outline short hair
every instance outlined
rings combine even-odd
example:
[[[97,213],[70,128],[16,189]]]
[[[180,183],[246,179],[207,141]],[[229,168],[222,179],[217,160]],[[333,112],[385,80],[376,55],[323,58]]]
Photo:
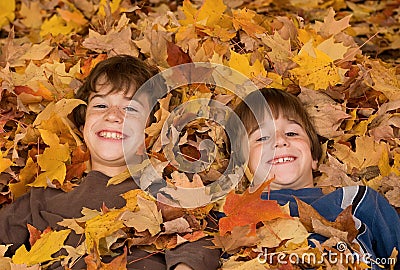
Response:
[[[90,94],[97,91],[96,87],[100,78],[105,78],[107,83],[111,84],[112,88],[108,94],[123,91],[127,95],[133,87],[134,91],[132,97],[141,86],[147,83],[145,90],[148,95],[150,105],[157,104],[153,108],[149,117],[150,123],[155,121],[154,113],[159,107],[157,101],[160,98],[166,93],[166,87],[160,76],[156,76],[154,80],[148,81],[159,72],[157,67],[150,66],[140,59],[129,55],[116,55],[99,62],[92,70],[82,85],[75,94],[75,98],[84,100],[87,104]],[[86,105],[81,105],[74,109],[73,114],[74,119],[77,126],[80,127],[85,124],[86,112]]]
[[[264,119],[265,115],[268,113],[265,102],[260,102],[260,97],[262,96],[268,104],[273,117],[275,120],[281,116],[287,119],[292,120],[299,124],[306,132],[310,141],[312,158],[318,161],[322,154],[322,148],[312,121],[304,106],[301,102],[299,98],[287,92],[273,88],[264,88],[257,91],[255,91],[246,96],[236,107],[234,111],[243,124],[248,134],[249,135],[260,127],[256,119]]]

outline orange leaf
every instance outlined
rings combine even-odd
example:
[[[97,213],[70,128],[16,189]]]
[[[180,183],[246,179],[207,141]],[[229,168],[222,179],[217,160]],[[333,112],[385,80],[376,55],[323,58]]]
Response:
[[[270,200],[261,200],[261,194],[263,191],[271,182],[267,181],[260,186],[254,193],[250,193],[248,189],[241,195],[237,194],[233,191],[227,195],[225,204],[223,208],[224,211],[227,216],[220,219],[219,223],[220,235],[223,236],[226,232],[231,231],[237,226],[241,226],[250,225],[250,231],[249,235],[255,235],[256,229],[256,224],[259,222],[272,220],[280,217],[285,218],[290,218],[290,216],[284,213],[276,201]]]
[[[17,95],[19,95],[23,93],[29,94],[34,96],[38,96],[41,97],[46,100],[53,100],[53,95],[51,91],[44,87],[40,87],[37,91],[32,90],[30,87],[26,86],[15,86],[14,91]]]
[[[29,241],[30,245],[33,246],[37,240],[41,238],[42,232],[35,227],[29,224],[27,224],[27,228],[30,234]],[[43,231],[43,234],[47,233],[51,231],[51,229],[52,228],[48,227]]]

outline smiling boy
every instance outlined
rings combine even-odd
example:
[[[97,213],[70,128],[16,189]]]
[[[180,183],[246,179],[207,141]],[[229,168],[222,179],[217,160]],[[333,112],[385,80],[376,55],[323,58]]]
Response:
[[[309,116],[298,98],[286,92],[275,89],[261,89],[250,94],[236,107],[235,112],[245,127],[247,135],[242,134],[244,138],[248,136],[249,146],[248,167],[253,177],[252,182],[258,184],[263,182],[267,179],[274,178],[270,186],[271,191],[262,193],[262,199],[277,200],[281,206],[289,203],[291,216],[299,216],[295,197],[313,206],[325,218],[333,222],[346,207],[351,206],[353,217],[358,233],[353,242],[360,246],[361,259],[367,255],[374,259],[368,262],[373,269],[380,269],[373,261],[378,258],[388,260],[394,248],[400,250],[400,220],[397,213],[387,200],[375,191],[365,186],[351,186],[340,188],[335,191],[325,195],[320,188],[314,188],[313,181],[313,170],[317,169],[317,164],[322,152],[318,137]],[[327,238],[315,234],[310,237],[324,242]],[[400,267],[398,262],[395,267]]]
[[[127,162],[134,164],[141,162],[144,149],[145,128],[154,120],[154,113],[156,100],[166,93],[165,87],[161,81],[151,78],[157,73],[157,69],[151,67],[139,59],[128,55],[119,55],[107,59],[97,64],[75,96],[86,102],[87,106],[81,105],[74,110],[74,120],[82,132],[86,144],[90,152],[91,170],[79,186],[67,193],[57,189],[32,188],[30,192],[6,207],[0,210],[0,244],[13,244],[10,249],[11,254],[22,244],[29,244],[29,233],[27,229],[27,224],[31,224],[41,231],[49,227],[55,230],[65,229],[57,223],[65,219],[82,217],[82,208],[101,209],[104,204],[109,208],[122,208],[125,204],[125,200],[120,196],[130,190],[139,188],[133,180],[129,179],[117,185],[107,185],[110,178],[119,174],[127,169]],[[132,247],[128,256],[127,269],[216,269],[218,265],[219,252],[202,247],[210,244],[206,241],[201,240],[194,243],[184,244],[173,250],[167,251],[165,255],[159,252],[151,253]],[[66,240],[66,245],[77,246],[83,241],[82,237],[72,232]],[[84,259],[80,259],[71,269],[86,269]],[[55,263],[50,266],[51,269],[65,269],[60,264]],[[146,83],[146,88],[140,87]],[[126,155],[130,160],[124,159]]]

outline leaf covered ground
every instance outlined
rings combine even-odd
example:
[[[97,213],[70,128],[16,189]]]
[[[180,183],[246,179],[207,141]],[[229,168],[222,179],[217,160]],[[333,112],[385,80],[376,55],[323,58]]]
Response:
[[[86,0],[18,1],[0,1],[0,84],[0,173],[0,207],[27,192],[31,186],[61,188],[67,192],[77,185],[88,169],[89,156],[79,132],[70,120],[69,114],[80,102],[73,99],[74,93],[96,63],[114,54],[128,54],[140,57],[164,70],[177,65],[192,62],[209,62],[233,68],[247,76],[259,87],[272,87],[284,89],[299,96],[314,119],[325,153],[319,163],[316,185],[328,192],[342,186],[367,185],[382,193],[395,208],[400,209],[400,52],[400,1],[346,1],[342,0],[304,1],[245,0],[165,1]],[[257,247],[277,247],[285,251],[305,252],[310,250],[304,242],[309,232],[314,231],[327,236],[332,241],[350,243],[354,226],[349,220],[349,213],[343,212],[340,222],[329,222],[310,210],[304,210],[315,220],[311,225],[303,219],[288,219],[287,210],[255,201],[257,206],[270,208],[281,219],[254,215],[241,220],[233,214],[227,217],[231,223],[222,225],[223,230],[215,235],[214,244],[233,256],[223,266],[228,269],[246,269],[256,267]],[[202,159],[202,141],[211,139],[219,149],[209,169],[192,176],[179,172],[165,156],[163,150],[170,145],[160,143],[162,123],[178,105],[201,98],[215,99],[232,108],[238,100],[229,90],[204,84],[197,84],[178,88],[160,102],[161,108],[157,113],[157,122],[147,129],[147,152],[170,185],[185,187],[199,187],[210,184],[221,176],[230,158],[226,150],[227,140],[222,128],[211,121],[197,120],[186,126],[182,133],[170,138],[170,144],[178,143],[183,154],[189,161]],[[128,237],[133,245],[145,244],[160,249],[205,236],[203,220],[210,207],[172,215],[165,221],[165,214],[170,212],[143,195],[124,210],[97,209],[85,214],[77,224],[66,220],[64,226],[86,235],[86,246],[92,246],[109,231],[118,232],[123,226],[135,229],[135,235]],[[31,262],[18,260],[29,251],[22,250],[12,263],[42,264],[58,249],[53,246],[46,249],[46,254],[33,255],[36,249],[31,248]],[[101,232],[83,231],[84,225],[108,221],[115,227]],[[244,207],[251,199],[244,195],[230,194],[224,207],[228,207],[231,199]],[[98,246],[86,261],[91,270],[102,264],[95,255],[101,253]],[[86,252],[85,248],[69,249],[68,263]],[[60,247],[69,230],[49,233],[48,238],[58,238]],[[124,265],[124,253],[115,259],[114,265]],[[143,181],[152,177],[142,164]],[[165,236],[159,225],[172,228]],[[293,230],[280,231],[282,223]],[[255,224],[261,221],[265,224],[255,231]],[[323,246],[316,246],[314,253],[322,252]],[[204,204],[211,198],[197,198]],[[90,243],[92,233],[98,239]],[[202,108],[194,106],[193,110],[198,113]],[[144,217],[140,222],[135,216]],[[347,219],[346,227],[340,226]],[[181,194],[173,194],[180,200]],[[116,216],[120,222],[114,223]]]

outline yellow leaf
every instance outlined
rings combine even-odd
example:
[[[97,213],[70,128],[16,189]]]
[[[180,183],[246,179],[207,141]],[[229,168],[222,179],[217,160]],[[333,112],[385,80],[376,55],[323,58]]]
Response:
[[[265,28],[257,24],[253,19],[254,17],[257,13],[251,10],[244,8],[245,9],[238,10],[234,10],[232,11],[233,15],[233,20],[232,18],[233,26],[234,26],[236,30],[243,29],[249,36],[253,37],[257,34],[265,33],[266,29]]]
[[[57,180],[61,184],[63,184],[66,174],[66,167],[65,162],[69,161],[70,155],[70,150],[68,144],[59,144],[59,140],[56,134],[43,129],[39,129],[44,142],[50,146],[44,150],[43,154],[38,155],[37,162],[43,172],[36,179],[30,186],[39,187],[47,187],[49,182],[53,180]]]
[[[213,29],[209,28],[201,31],[212,37],[216,37],[220,39],[221,41],[226,42],[236,36],[236,32],[233,31],[222,27],[218,25],[215,25],[215,27]]]
[[[107,16],[106,15],[105,9],[107,5],[108,0],[101,0],[99,5],[99,9],[98,14],[103,17]],[[110,2],[109,0],[110,10],[111,8],[111,13],[114,13],[119,8],[121,1],[122,0],[111,0]]]
[[[81,100],[77,99],[62,99],[55,103],[53,102],[47,105],[45,109],[39,114],[37,116],[33,124],[35,126],[39,126],[42,122],[43,121],[50,119],[52,116],[57,115],[62,118],[66,118],[72,111],[75,107],[81,104],[85,104],[85,102]]]
[[[0,173],[3,172],[13,164],[13,162],[9,159],[4,157],[5,154],[2,153],[0,149]]]
[[[382,142],[375,142],[373,137],[366,136],[356,137],[356,143],[355,152],[351,150],[348,146],[342,144],[336,143],[332,146],[336,149],[333,154],[341,161],[347,165],[347,172],[350,173],[355,168],[361,170],[370,166],[378,166],[380,160],[383,154],[385,154],[386,144]]]
[[[56,146],[60,144],[58,143],[60,142],[58,137],[56,134],[45,129],[39,129],[39,131],[44,142],[45,143],[51,147],[53,146],[57,147]]]
[[[186,26],[190,24],[198,24],[206,26],[213,27],[219,22],[223,14],[226,9],[226,5],[224,4],[222,0],[205,0],[202,6],[198,10],[191,4],[189,0],[185,0],[183,3],[182,10],[186,18],[184,20],[180,20],[181,25]]]
[[[345,130],[348,131],[352,129],[356,119],[357,119],[357,109],[353,109],[349,114],[351,117],[352,118],[347,119],[346,123]]]
[[[373,114],[366,120],[360,121],[351,131],[351,133],[360,136],[364,136],[366,133],[368,129],[368,125],[377,117],[377,114]]]
[[[315,89],[316,90],[321,89],[325,89],[338,83],[342,81],[338,73],[338,69],[334,64],[332,58],[323,52],[315,48],[313,50],[315,57],[311,55],[306,51],[302,49],[297,56],[293,57],[293,61],[300,66],[290,70],[291,74],[299,80],[299,84],[306,87]]]
[[[49,261],[57,260],[57,258],[53,258],[51,255],[55,253],[61,249],[65,240],[69,234],[71,230],[62,230],[60,231],[53,231],[48,233],[42,234],[40,238],[35,242],[30,251],[27,251],[24,245],[20,247],[12,258],[13,263],[20,264],[25,264],[29,266]]]
[[[27,160],[26,164],[21,170],[19,175],[19,179],[20,181],[16,183],[10,183],[9,185],[11,192],[15,198],[17,198],[21,196],[27,192],[29,188],[26,186],[31,183],[31,182],[37,174],[38,170],[38,166],[30,156]]]
[[[232,54],[228,63],[229,67],[230,67],[240,72],[249,78],[257,77],[259,75],[265,76],[266,72],[261,62],[257,59],[252,66],[251,64],[250,66],[249,57],[250,59],[250,54],[240,54],[235,52],[231,50],[230,53]]]
[[[113,210],[101,215],[99,215],[87,221],[85,231],[86,241],[85,239],[87,250],[91,252],[96,244],[97,249],[95,250],[99,250],[99,243],[101,239],[110,235],[116,231],[124,227],[123,222],[117,219],[120,214],[121,214],[121,210]]]
[[[16,6],[15,4],[15,0],[8,0],[6,1],[0,1],[0,28],[8,24],[13,21],[14,21],[15,17],[14,11]]]
[[[126,204],[124,208],[122,209],[128,209],[132,211],[136,210],[138,205],[137,198],[140,197],[145,198],[145,199],[150,201],[154,201],[154,200],[149,194],[144,191],[140,189],[133,189],[123,194],[122,197],[126,200]]]
[[[63,35],[67,35],[71,33],[74,29],[74,28],[71,24],[66,22],[64,19],[57,15],[54,15],[49,19],[42,23],[40,34],[42,37],[48,34],[53,34],[51,35],[56,36],[60,34]]]
[[[391,171],[395,173],[395,174],[400,175],[400,153],[395,153],[394,156],[394,163],[391,170],[393,170]]]
[[[383,152],[380,159],[379,160],[378,165],[381,175],[384,177],[389,175],[391,171],[391,168],[389,162],[389,154],[387,149],[385,148],[383,151]]]
[[[137,196],[137,202],[139,207],[139,211],[134,212],[128,211],[124,212],[121,216],[121,220],[123,220],[125,225],[129,227],[134,227],[138,232],[142,232],[149,229],[150,234],[153,236],[160,232],[160,225],[163,221],[161,211],[157,209],[156,203],[152,200],[148,200],[140,196]]]

